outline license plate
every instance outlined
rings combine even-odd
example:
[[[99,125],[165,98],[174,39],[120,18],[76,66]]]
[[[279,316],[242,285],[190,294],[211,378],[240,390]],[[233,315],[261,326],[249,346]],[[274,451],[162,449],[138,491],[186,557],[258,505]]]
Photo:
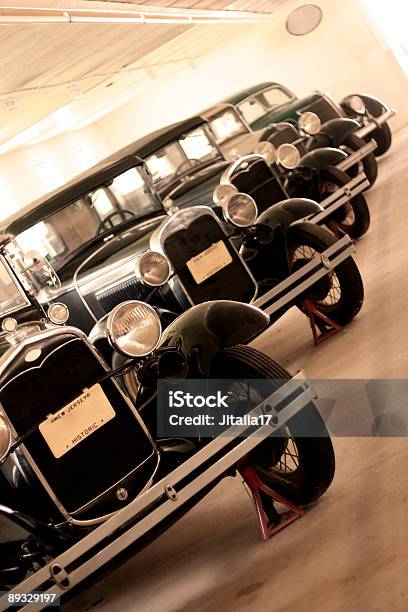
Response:
[[[192,258],[187,262],[187,266],[197,284],[200,284],[228,265],[232,262],[232,257],[227,248],[222,240],[220,240],[196,256]]]
[[[54,456],[60,458],[69,451],[94,433],[109,421],[115,417],[115,412],[100,385],[96,384],[57,412],[49,416],[39,425],[39,430]]]

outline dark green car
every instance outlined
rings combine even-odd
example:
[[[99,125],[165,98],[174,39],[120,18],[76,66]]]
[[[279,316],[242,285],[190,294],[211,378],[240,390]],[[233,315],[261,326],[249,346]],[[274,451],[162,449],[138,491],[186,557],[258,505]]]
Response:
[[[223,128],[223,139],[219,139],[219,145],[229,140],[227,124],[231,126],[232,133],[238,128],[225,114],[235,109],[240,119],[250,131],[256,132],[277,123],[288,122],[297,125],[300,116],[306,112],[313,112],[319,117],[322,124],[334,119],[348,117],[357,120],[361,127],[356,134],[366,140],[374,139],[377,143],[376,156],[381,155],[387,151],[391,144],[391,133],[387,122],[395,113],[379,100],[366,94],[355,94],[347,96],[339,104],[334,101],[329,94],[317,91],[306,97],[299,98],[283,85],[273,82],[263,82],[241,91],[222,100],[220,104],[206,110],[203,114],[210,122],[210,126],[215,124],[215,132]],[[223,117],[228,120],[222,122]]]

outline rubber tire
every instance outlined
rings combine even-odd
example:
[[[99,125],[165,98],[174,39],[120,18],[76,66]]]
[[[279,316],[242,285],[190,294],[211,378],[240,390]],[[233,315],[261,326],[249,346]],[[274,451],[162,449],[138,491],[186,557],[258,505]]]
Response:
[[[361,160],[367,178],[371,187],[375,182],[378,175],[378,168],[376,158],[374,152],[372,152]],[[354,151],[357,151],[367,144],[365,140],[352,133],[346,139],[343,144]]]
[[[341,295],[338,303],[331,306],[326,305],[316,304],[320,311],[327,315],[334,321],[342,326],[348,323],[357,315],[361,308],[364,300],[364,290],[362,278],[358,268],[352,257],[350,256],[337,266],[334,271],[339,281],[341,290]],[[289,252],[293,247],[304,245],[309,246],[319,252],[323,251],[336,242],[337,238],[327,229],[307,222],[293,224],[288,231],[288,246]]]
[[[329,487],[333,479],[335,471],[335,457],[332,443],[325,425],[315,405],[311,402],[292,419],[289,426],[289,432],[296,444],[300,460],[298,469],[285,475],[285,478],[273,472],[267,471],[268,457],[273,457],[277,444],[284,444],[284,438],[268,438],[252,451],[245,459],[244,464],[254,467],[265,482],[284,497],[299,505],[307,505],[317,500]],[[216,355],[211,366],[210,377],[229,379],[269,379],[275,382],[277,389],[291,378],[290,374],[270,358],[252,347],[238,345],[233,347],[225,349]],[[297,436],[296,432],[304,431],[305,422],[319,437],[307,437]],[[275,456],[274,465],[278,461]]]
[[[349,226],[345,231],[351,238],[355,239],[359,238],[368,231],[370,224],[370,214],[366,199],[362,193],[359,193],[350,200],[350,203],[353,209],[355,217],[355,221],[353,225]],[[339,187],[343,186],[350,181],[349,175],[335,167],[331,166],[321,170],[320,177],[322,181],[326,180],[333,183]]]
[[[377,143],[377,147],[374,153],[376,157],[378,157],[384,154],[388,151],[391,146],[392,142],[392,134],[390,129],[388,123],[384,123],[381,128],[377,128],[370,133],[367,137],[368,140],[374,138]]]

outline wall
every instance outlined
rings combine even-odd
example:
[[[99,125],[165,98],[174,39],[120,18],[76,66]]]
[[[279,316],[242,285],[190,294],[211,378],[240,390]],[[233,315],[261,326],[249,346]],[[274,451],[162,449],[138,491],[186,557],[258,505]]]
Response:
[[[53,189],[79,173],[86,167],[92,165],[105,156],[109,154],[110,148],[99,131],[92,125],[80,131],[71,133],[53,139],[0,157],[0,218],[6,218],[17,206],[21,207]]]
[[[188,61],[154,67],[147,71],[149,75],[137,89],[132,100],[95,123],[81,130],[1,157],[0,174],[0,216],[7,216],[14,205],[22,206],[50,190],[40,177],[38,164],[43,163],[42,174],[49,174],[43,160],[51,160],[59,173],[57,181],[66,181],[84,168],[76,155],[86,144],[96,161],[142,135],[162,126],[197,112],[236,90],[264,80],[275,80],[284,83],[299,95],[305,94],[314,89],[326,89],[338,100],[348,93],[364,91],[377,95],[398,111],[398,116],[391,122],[394,131],[408,123],[408,106],[404,102],[408,96],[408,80],[375,26],[366,20],[363,0],[314,0],[323,8],[324,16],[319,27],[309,35],[302,37],[290,36],[285,29],[286,18],[290,10],[304,2],[293,0],[280,9],[273,22],[260,25],[232,26],[198,26],[164,46],[172,58],[177,51],[192,58]],[[154,53],[146,57],[146,64],[154,63]]]

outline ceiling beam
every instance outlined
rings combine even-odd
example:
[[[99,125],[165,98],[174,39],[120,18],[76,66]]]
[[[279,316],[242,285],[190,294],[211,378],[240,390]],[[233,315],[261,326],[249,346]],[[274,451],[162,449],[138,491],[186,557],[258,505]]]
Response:
[[[272,19],[271,13],[260,13],[248,11],[172,8],[141,5],[125,2],[102,2],[90,0],[59,0],[52,2],[48,0],[42,0],[34,6],[21,0],[9,0],[6,5],[0,5],[0,25],[11,24],[82,23],[177,23],[183,24],[194,23],[208,24],[215,23],[252,23],[267,22]]]

